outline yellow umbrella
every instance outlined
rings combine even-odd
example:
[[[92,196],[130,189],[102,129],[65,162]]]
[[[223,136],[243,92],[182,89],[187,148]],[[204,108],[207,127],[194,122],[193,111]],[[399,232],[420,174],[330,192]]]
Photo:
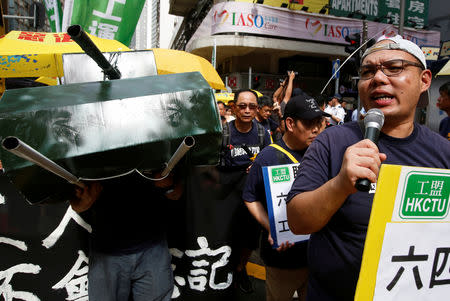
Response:
[[[230,93],[224,92],[226,93],[215,93],[215,95],[216,101],[220,101],[227,105],[229,101],[234,99],[234,93]]]
[[[436,75],[450,75],[450,59],[444,66]]]
[[[227,106],[229,101],[234,99],[234,93],[230,93],[227,92],[223,93],[215,93],[216,101],[221,101],[225,103]],[[263,94],[256,90],[252,90],[259,96],[257,97],[261,97]]]
[[[199,71],[212,88],[219,90],[225,89],[225,85],[217,72],[211,64],[211,63],[202,57],[184,51],[168,49],[154,48],[150,50],[154,52],[157,70],[158,74],[167,74]]]
[[[38,32],[12,31],[0,38],[0,77],[37,77],[41,76],[50,77],[54,77],[63,76],[62,57],[62,53],[83,53],[84,51],[80,48],[76,42],[72,41],[67,33],[52,33]],[[130,49],[118,41],[99,38],[88,34],[91,39],[102,52],[126,51]]]
[[[47,77],[41,76],[35,80],[35,82],[42,83],[50,86],[56,85],[58,84],[57,79],[56,77]]]

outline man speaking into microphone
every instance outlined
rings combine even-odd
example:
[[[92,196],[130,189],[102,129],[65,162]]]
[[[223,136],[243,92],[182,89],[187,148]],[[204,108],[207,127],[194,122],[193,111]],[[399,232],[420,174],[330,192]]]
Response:
[[[380,109],[384,116],[384,121],[378,139],[364,139],[366,131],[374,131],[355,122],[329,128],[319,135],[306,152],[300,165],[299,174],[294,183],[288,196],[287,212],[289,225],[292,231],[297,234],[312,233],[308,252],[309,276],[307,299],[324,301],[333,300],[353,300],[359,273],[364,245],[379,168],[382,163],[450,169],[450,143],[442,137],[425,127],[414,122],[415,110],[419,102],[424,106],[428,101],[428,89],[431,83],[432,73],[426,67],[425,55],[417,45],[398,36],[392,37],[383,37],[363,53],[358,86],[359,95],[365,109]],[[355,188],[359,179],[367,179],[372,183],[367,191],[360,191]]]

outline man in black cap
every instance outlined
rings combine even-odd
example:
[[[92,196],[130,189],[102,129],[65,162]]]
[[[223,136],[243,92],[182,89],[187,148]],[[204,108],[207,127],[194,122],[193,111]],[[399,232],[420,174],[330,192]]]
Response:
[[[286,106],[283,118],[285,122],[285,132],[282,138],[276,144],[272,144],[265,148],[259,153],[250,170],[243,193],[243,198],[250,212],[263,227],[264,232],[261,239],[261,256],[266,266],[266,294],[267,300],[291,300],[296,290],[301,300],[304,300],[308,274],[306,253],[307,247],[307,242],[301,242],[294,245],[288,241],[283,243],[276,249],[272,248],[273,240],[270,234],[269,218],[268,216],[262,169],[263,166],[298,163],[308,147],[320,132],[323,118],[330,115],[320,110],[315,100],[304,95],[300,95],[290,99]]]

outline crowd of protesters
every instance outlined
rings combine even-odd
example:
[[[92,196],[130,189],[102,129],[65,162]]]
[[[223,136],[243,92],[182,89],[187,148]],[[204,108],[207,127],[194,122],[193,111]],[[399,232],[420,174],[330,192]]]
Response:
[[[414,121],[415,108],[420,98],[427,97],[432,73],[427,69],[423,52],[414,44],[398,36],[382,38],[364,53],[358,87],[362,105],[360,109],[337,94],[329,96],[319,95],[314,98],[293,87],[294,73],[290,72],[286,79],[275,92],[271,102],[268,96],[259,97],[258,104],[251,106],[242,104],[238,96],[232,104],[235,112],[244,110],[265,128],[275,142],[249,155],[248,173],[242,197],[253,218],[260,224],[262,231],[260,247],[261,256],[266,267],[266,300],[291,300],[296,291],[300,300],[353,300],[359,272],[374,190],[367,192],[356,191],[355,183],[358,178],[366,178],[375,184],[381,163],[450,169],[450,149],[448,141],[426,127]],[[289,225],[294,234],[312,234],[308,243],[293,244],[287,241],[274,248],[271,234],[261,167],[300,162],[300,171],[289,194],[287,211]],[[366,139],[360,122],[371,108],[382,109],[386,120],[377,145]],[[437,106],[450,115],[450,83],[441,86]],[[440,122],[439,133],[450,140],[450,127],[449,116]],[[354,238],[347,242],[349,235]]]
[[[380,109],[386,118],[377,144],[365,138],[359,122],[349,122],[354,114],[357,120],[364,118],[365,111],[351,112],[340,95],[312,97],[292,85],[296,74],[291,71],[271,98],[266,96],[259,97],[253,90],[236,91],[233,102],[217,104],[223,127],[221,158],[217,170],[229,180],[233,198],[238,204],[235,236],[232,244],[234,285],[248,294],[254,290],[245,270],[250,254],[259,247],[266,269],[266,300],[289,301],[296,291],[300,300],[316,301],[353,300],[359,273],[374,191],[362,192],[355,189],[357,179],[368,179],[375,186],[381,163],[450,169],[449,116],[440,123],[440,135],[414,121],[416,107],[420,98],[427,98],[432,76],[426,65],[424,54],[417,45],[398,36],[381,38],[363,54],[358,91],[364,110]],[[127,186],[137,193],[131,195],[138,205],[129,207],[127,233],[123,233],[122,240],[112,244],[108,229],[101,223],[111,224],[125,213],[122,199],[129,199],[130,189],[117,193],[120,186],[113,182],[101,185],[91,184],[77,190],[70,204],[76,212],[97,217],[91,237],[91,250],[89,266],[89,298],[93,300],[116,300],[113,295],[120,295],[121,301],[132,295],[134,300],[170,300],[173,284],[167,243],[163,231],[142,214],[137,219],[135,214],[151,212],[153,208],[142,207],[140,195],[150,189],[154,198],[178,200],[181,193],[176,193],[177,177],[170,177],[149,187],[144,186],[130,175]],[[289,227],[294,234],[312,234],[308,242],[293,244],[287,240],[274,249],[270,228],[261,167],[299,162],[299,171],[287,198],[287,212]],[[438,107],[449,115],[449,84],[441,86]],[[129,233],[137,234],[130,238]]]

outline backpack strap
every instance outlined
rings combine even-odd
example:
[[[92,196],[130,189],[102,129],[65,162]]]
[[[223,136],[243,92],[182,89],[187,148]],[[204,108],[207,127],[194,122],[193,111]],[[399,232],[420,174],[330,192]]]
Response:
[[[259,142],[260,149],[261,151],[264,145],[264,138],[266,131],[266,129],[262,125],[257,122],[256,121],[257,126]]]
[[[226,122],[223,124],[222,137],[222,149],[226,149],[230,143],[230,131],[229,124],[230,123]]]
[[[230,123],[226,122],[221,126],[223,127],[222,132],[222,142],[220,154],[220,166],[224,166],[226,165],[225,160],[225,155],[227,150],[230,149],[230,131],[229,124]]]
[[[270,146],[282,152],[294,163],[299,163],[297,159],[290,153],[286,150],[277,144],[271,144],[268,146]]]

